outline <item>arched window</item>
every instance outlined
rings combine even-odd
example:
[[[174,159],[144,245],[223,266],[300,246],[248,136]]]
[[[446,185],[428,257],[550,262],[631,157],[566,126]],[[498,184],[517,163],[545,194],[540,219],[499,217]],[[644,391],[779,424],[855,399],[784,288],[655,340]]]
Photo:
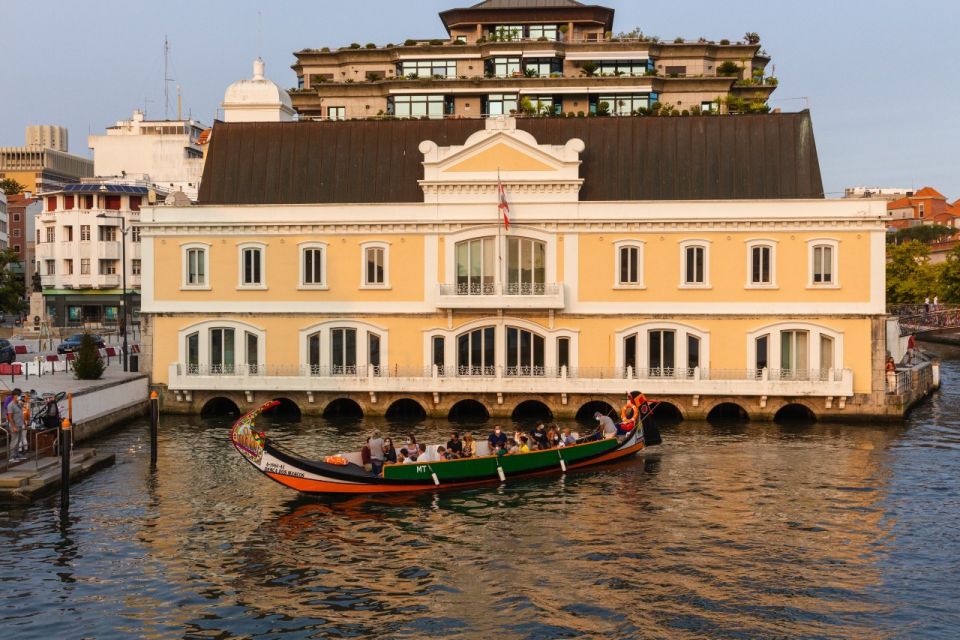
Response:
[[[494,327],[483,327],[461,334],[457,338],[457,374],[463,376],[495,376],[496,344]]]
[[[506,330],[506,342],[505,346],[506,366],[504,374],[508,376],[543,376],[545,372],[545,341],[544,337],[530,331],[516,327],[508,326]]]
[[[259,243],[244,243],[238,246],[239,254],[239,279],[238,288],[245,289],[266,289],[265,274],[265,263],[266,245]]]
[[[792,322],[772,325],[760,328],[747,334],[747,364],[760,378],[765,368],[771,378],[804,380],[811,379],[827,380],[832,370],[843,367],[843,334],[827,327],[810,323]]]
[[[747,253],[747,273],[746,288],[776,288],[776,242],[772,240],[765,240],[755,239],[747,241],[746,245]]]
[[[329,321],[300,330],[301,348],[300,356],[302,368],[307,375],[320,376],[356,376],[379,375],[382,367],[387,361],[387,333],[385,329],[368,323],[353,321]]]
[[[209,253],[210,245],[206,243],[189,243],[181,246],[182,258],[182,273],[181,288],[186,289],[201,289],[205,290],[210,288],[209,279]]]
[[[643,254],[644,242],[635,240],[624,240],[615,243],[616,253],[616,273],[615,288],[635,288],[640,289],[644,288],[643,271]]]
[[[665,322],[658,322],[639,325],[617,333],[617,350],[615,356],[617,367],[625,373],[638,377],[692,377],[697,368],[709,368],[709,334],[693,327],[681,323]]]
[[[456,243],[455,253],[456,257],[456,265],[457,291],[458,295],[493,295],[495,291],[495,273],[496,251],[493,237],[480,237]]]
[[[299,259],[300,267],[299,271],[300,275],[298,286],[302,289],[327,289],[327,268],[326,264],[327,250],[327,243],[316,242],[300,243]]]
[[[518,237],[509,237],[507,241],[507,278],[506,295],[543,295],[544,291],[546,268],[546,243],[528,238]]]
[[[710,288],[709,251],[710,243],[705,240],[687,240],[680,243],[681,255],[681,277],[680,288]]]
[[[257,375],[262,373],[266,351],[266,331],[244,322],[215,320],[202,322],[182,329],[179,333],[179,362],[188,375]]]

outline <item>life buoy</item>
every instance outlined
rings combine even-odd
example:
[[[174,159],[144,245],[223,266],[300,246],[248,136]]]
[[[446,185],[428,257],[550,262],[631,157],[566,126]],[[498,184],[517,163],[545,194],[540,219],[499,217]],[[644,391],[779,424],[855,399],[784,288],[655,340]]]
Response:
[[[624,423],[630,422],[630,423],[634,422],[637,416],[637,408],[633,404],[628,402],[628,403],[624,405],[621,411],[621,421]]]

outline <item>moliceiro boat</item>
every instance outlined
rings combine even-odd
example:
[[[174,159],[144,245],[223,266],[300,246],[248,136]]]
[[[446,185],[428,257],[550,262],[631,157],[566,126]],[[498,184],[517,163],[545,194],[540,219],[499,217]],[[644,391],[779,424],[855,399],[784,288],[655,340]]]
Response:
[[[369,472],[360,464],[358,454],[337,454],[318,460],[306,459],[273,442],[255,427],[256,417],[278,403],[271,401],[240,418],[232,428],[231,439],[237,451],[258,470],[283,485],[307,494],[368,494],[424,491],[447,487],[461,487],[544,474],[556,474],[622,459],[635,454],[645,447],[644,430],[646,422],[651,443],[659,443],[659,436],[648,422],[653,403],[646,402],[634,426],[618,437],[599,439],[586,437],[569,446],[507,455],[487,455],[487,442],[477,442],[477,456],[450,460],[385,465],[381,476]]]

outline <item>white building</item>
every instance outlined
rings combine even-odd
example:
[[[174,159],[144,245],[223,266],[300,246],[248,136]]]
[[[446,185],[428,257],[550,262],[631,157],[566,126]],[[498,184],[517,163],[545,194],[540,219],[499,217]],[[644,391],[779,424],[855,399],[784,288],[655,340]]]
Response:
[[[293,121],[295,112],[289,94],[264,76],[264,62],[259,58],[253,62],[253,77],[248,80],[241,80],[233,83],[227,88],[222,105],[224,112],[224,122],[272,122]]]
[[[147,120],[141,111],[135,110],[131,119],[120,121],[107,129],[105,135],[89,135],[88,143],[94,154],[94,174],[101,178],[133,178],[139,181],[153,184],[166,191],[182,190],[192,201],[196,199],[203,168],[204,156],[201,135],[205,128],[203,124],[194,120]]]
[[[8,214],[7,205],[7,199],[5,194],[0,189],[0,250],[6,250],[9,246]]]
[[[56,326],[77,326],[90,323],[112,325],[121,317],[121,300],[125,276],[133,317],[138,317],[141,265],[140,234],[136,225],[139,221],[141,207],[163,199],[167,194],[155,191],[152,184],[129,180],[124,182],[105,181],[67,185],[63,189],[43,195],[43,210],[37,219],[36,240],[36,260],[41,279],[47,314]],[[125,267],[122,261],[125,253]]]

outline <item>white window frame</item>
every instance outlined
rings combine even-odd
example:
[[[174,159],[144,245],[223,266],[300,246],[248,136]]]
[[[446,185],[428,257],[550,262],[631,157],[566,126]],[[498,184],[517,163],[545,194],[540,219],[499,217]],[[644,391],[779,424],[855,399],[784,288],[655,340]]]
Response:
[[[329,244],[325,242],[311,241],[298,243],[299,261],[298,290],[328,290],[328,269],[327,271]],[[309,283],[305,282],[305,252],[309,250],[321,250],[321,268],[322,282],[318,283]]]
[[[376,334],[380,339],[380,369],[386,367],[389,362],[389,331],[387,327],[359,321],[341,320],[329,320],[306,327],[299,330],[299,359],[301,370],[306,375],[310,375],[309,346],[309,338],[315,334],[319,334],[320,362],[322,366],[330,367],[331,353],[331,329],[353,329],[357,330],[356,358],[357,376],[367,377],[369,362],[369,334]]]
[[[510,327],[530,331],[544,337],[544,362],[548,378],[553,372],[559,377],[560,371],[554,372],[554,364],[557,360],[557,338],[566,338],[570,339],[569,350],[569,362],[568,371],[575,372],[579,365],[579,330],[563,329],[552,329],[530,321],[505,315],[502,320],[494,316],[478,319],[449,329],[436,327],[423,330],[423,359],[425,370],[432,370],[433,362],[432,341],[434,337],[445,337],[444,360],[444,368],[448,375],[454,375],[457,370],[457,357],[456,338],[462,334],[484,327],[495,326],[495,365],[501,372],[505,371],[506,355],[506,328]]]
[[[646,371],[649,360],[649,331],[675,331],[675,336],[675,371],[687,371],[688,349],[687,336],[692,335],[700,339],[699,370],[710,370],[710,332],[685,323],[658,321],[652,321],[631,326],[615,333],[615,365],[619,371],[625,368],[626,356],[624,346],[625,339],[632,335],[638,335],[637,348],[637,368]]]
[[[265,329],[247,323],[231,320],[222,319],[205,321],[188,325],[178,331],[178,364],[187,367],[186,354],[186,339],[190,334],[199,333],[198,342],[198,366],[200,370],[209,373],[210,359],[210,329],[233,329],[235,333],[234,356],[234,370],[238,372],[244,372],[248,371],[246,359],[246,332],[256,335],[258,339],[257,346],[258,369],[266,366],[267,343],[267,333]]]
[[[710,249],[711,241],[703,239],[687,239],[679,243],[680,252],[679,259],[680,264],[679,285],[679,289],[711,289],[710,267],[711,255]],[[685,281],[686,269],[686,257],[687,249],[692,247],[702,247],[704,259],[703,279],[703,283],[689,283]]]
[[[238,273],[237,290],[264,290],[268,289],[267,283],[266,264],[266,258],[267,244],[259,242],[246,242],[237,244],[238,268]],[[260,283],[244,283],[244,254],[246,250],[259,250],[260,274]]]
[[[746,289],[778,289],[777,272],[777,241],[770,239],[752,239],[745,242],[746,250],[746,281],[744,287]],[[770,283],[758,283],[752,282],[752,260],[753,248],[767,247],[770,251]]]
[[[808,278],[807,289],[840,289],[839,269],[839,251],[840,241],[835,239],[827,238],[816,238],[807,241],[808,247],[808,267],[807,274]],[[831,247],[831,266],[832,282],[828,283],[816,283],[814,280],[814,256],[816,247]]]
[[[456,284],[456,245],[463,241],[489,237],[493,237],[495,253],[494,260],[495,268],[494,281],[495,287],[499,288],[505,284],[502,280],[505,274],[500,266],[500,255],[506,263],[506,253],[505,242],[498,238],[498,229],[495,224],[471,229],[446,236],[444,240],[443,258],[444,262],[444,278],[447,284]],[[546,262],[545,284],[558,283],[557,264],[557,234],[546,233],[518,225],[511,224],[511,235],[545,242],[546,252],[545,258]]]
[[[210,258],[211,244],[203,242],[191,242],[181,244],[181,290],[211,290]],[[188,254],[190,250],[201,250],[202,252],[204,267],[204,282],[199,284],[191,284],[188,280],[188,271],[189,267]]]
[[[843,363],[844,349],[844,333],[819,324],[798,322],[783,322],[763,326],[747,333],[747,339],[746,368],[752,371],[755,367],[756,359],[756,339],[765,334],[769,335],[768,348],[768,369],[781,370],[781,332],[786,331],[808,331],[808,347],[810,351],[808,357],[808,365],[811,372],[821,370],[820,336],[824,335],[833,339],[834,352],[833,365],[833,370],[841,370],[845,367]]]
[[[618,289],[639,290],[646,289],[644,276],[645,274],[644,262],[645,254],[645,242],[641,240],[631,240],[620,240],[614,242],[615,253],[614,256],[614,281],[613,288]],[[621,266],[621,251],[625,248],[636,248],[638,252],[637,277],[637,282],[633,283],[620,282]]]
[[[361,270],[360,289],[374,289],[378,290],[391,289],[390,278],[390,243],[382,241],[368,241],[360,244]],[[367,249],[383,249],[383,255],[384,283],[368,283],[366,270],[367,264]]]

